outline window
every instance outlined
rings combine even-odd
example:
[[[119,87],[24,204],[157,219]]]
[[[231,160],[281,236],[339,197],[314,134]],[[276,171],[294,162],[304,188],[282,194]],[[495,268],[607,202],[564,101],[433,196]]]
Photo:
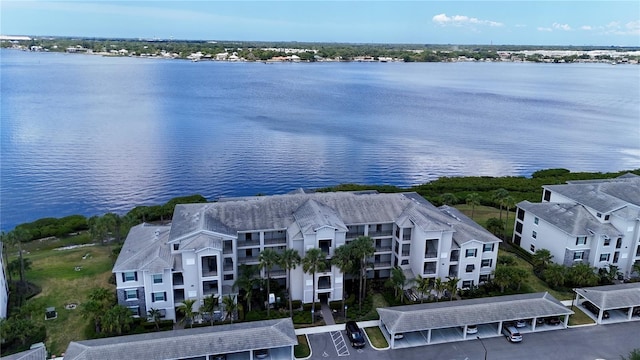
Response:
[[[635,256],[638,257],[640,256],[640,244],[637,248]]]
[[[180,244],[176,243],[174,244],[173,245],[173,250],[175,251],[179,250],[179,245]]]
[[[520,220],[524,220],[525,212],[523,209],[518,208],[517,214],[517,218]]]
[[[162,274],[154,274],[152,275],[153,283],[155,284],[159,284],[163,283],[163,278]]]
[[[469,272],[473,272],[475,268],[475,265],[471,264],[467,265],[466,266],[466,272],[469,273]]]
[[[530,251],[533,253],[535,253],[535,245],[531,244],[530,247]]]
[[[125,300],[136,300],[138,299],[137,290],[135,289],[131,289],[129,290],[125,290]]]
[[[132,316],[137,317],[140,315],[139,308],[139,306],[131,306],[127,308],[130,310]]]
[[[621,248],[622,242],[622,238],[617,238],[616,245],[616,249],[617,249]]]
[[[585,245],[587,240],[587,237],[585,236],[581,236],[576,238],[576,245]]]
[[[491,267],[492,265],[492,259],[483,259],[481,262],[481,267]]]
[[[123,282],[126,282],[137,281],[137,273],[135,272],[124,272],[122,275]]]
[[[536,217],[534,219],[534,224],[538,225],[539,223],[539,219],[540,218]]]
[[[535,239],[537,238],[537,233],[536,231],[532,231],[532,238]]]
[[[610,244],[610,240],[609,238],[605,238],[604,241],[603,246],[609,246]]]
[[[600,260],[601,262],[608,261],[609,261],[610,257],[610,254],[606,253],[607,254],[601,254],[600,256]]]
[[[551,193],[549,190],[544,190],[544,194],[543,197],[544,201],[550,201]]]
[[[596,215],[599,219],[600,218],[602,217],[602,214],[598,212]]]
[[[405,259],[401,261],[401,265],[409,265],[409,260]]]
[[[465,257],[476,257],[477,251],[477,249],[467,249],[465,255]]]
[[[616,262],[617,264],[619,260],[620,252],[615,252],[614,255],[613,261],[614,265]]]
[[[488,282],[490,279],[490,275],[488,274],[483,274],[485,275],[480,275],[479,278],[479,282]]]
[[[152,302],[155,302],[166,301],[166,292],[156,292],[152,293]]]
[[[522,234],[523,226],[524,225],[520,222],[518,221],[517,220],[515,229],[516,233],[521,234]]]
[[[513,240],[516,245],[520,246],[521,242],[521,236],[517,234],[514,235],[514,240]]]
[[[604,216],[604,220],[607,221],[608,221],[610,217],[611,216],[607,214],[607,215]]]
[[[576,251],[573,256],[573,260],[576,261],[582,261],[584,257],[584,252],[582,251]]]
[[[483,252],[492,252],[494,249],[494,244],[492,243],[490,244],[484,244],[483,247]]]
[[[472,287],[474,283],[474,281],[472,280],[467,280],[462,282],[462,288],[466,288],[467,289]]]
[[[232,274],[225,274],[224,276],[224,280],[232,280],[234,279],[234,275]]]

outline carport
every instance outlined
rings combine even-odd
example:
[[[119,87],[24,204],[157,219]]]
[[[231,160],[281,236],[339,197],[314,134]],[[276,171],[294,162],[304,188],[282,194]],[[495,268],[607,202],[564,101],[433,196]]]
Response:
[[[602,324],[627,321],[636,320],[640,320],[640,283],[628,283],[622,284],[583,288],[577,288],[573,290],[576,294],[575,303],[589,316],[593,318],[598,324]],[[590,302],[597,307],[597,314],[589,310],[584,305],[586,301]],[[605,310],[610,317],[605,318]]]
[[[549,294],[545,292],[540,293],[493,297],[455,301],[447,301],[376,309],[380,316],[380,329],[387,339],[391,348],[398,348],[418,346],[471,339],[478,337],[491,337],[500,336],[503,326],[508,323],[523,319],[529,320],[524,332],[536,332],[536,320],[551,317],[565,317],[560,326],[543,326],[544,330],[560,329],[566,328],[569,315],[575,313]],[[467,334],[468,325],[477,325],[477,333]]]

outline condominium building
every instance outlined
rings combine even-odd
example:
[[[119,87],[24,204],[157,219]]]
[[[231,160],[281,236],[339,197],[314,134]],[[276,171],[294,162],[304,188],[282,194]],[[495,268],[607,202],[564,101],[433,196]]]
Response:
[[[542,203],[533,203],[526,201],[518,203],[513,242],[532,254],[539,249],[548,249],[553,256],[553,262],[569,266],[582,261],[600,269],[614,264],[624,276],[630,277],[633,271],[633,264],[640,261],[640,176],[628,174],[612,179],[576,181],[571,181],[566,184],[543,186]]]
[[[166,319],[176,319],[175,307],[187,299],[202,301],[207,296],[223,296],[238,292],[233,287],[242,264],[257,266],[260,252],[269,247],[279,253],[288,248],[297,250],[302,258],[309,249],[320,248],[330,261],[337,248],[361,236],[372,237],[375,254],[369,259],[373,265],[367,275],[371,278],[388,278],[392,267],[399,266],[411,278],[419,275],[426,278],[454,276],[460,279],[459,287],[469,287],[488,280],[495,267],[500,240],[454,208],[446,206],[437,208],[416,193],[381,194],[376,192],[307,193],[301,190],[291,194],[224,199],[213,203],[176,205],[171,225],[140,224],[131,229],[113,269],[116,278],[119,303],[130,308],[134,314],[144,316],[150,308],[158,309]],[[270,277],[291,288],[293,298],[311,303],[315,292],[317,301],[342,300],[345,275],[329,262],[326,270],[316,273],[315,280],[299,266],[291,272],[291,284],[286,284],[286,271],[275,265],[270,272]]]

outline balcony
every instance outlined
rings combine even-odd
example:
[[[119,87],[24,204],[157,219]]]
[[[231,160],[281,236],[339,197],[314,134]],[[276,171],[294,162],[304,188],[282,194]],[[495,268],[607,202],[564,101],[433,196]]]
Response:
[[[184,289],[175,289],[173,293],[174,295],[174,302],[177,303],[183,302],[185,299],[185,294]]]
[[[286,245],[287,242],[286,237],[281,237],[283,238],[277,238],[265,239],[264,242],[265,245],[278,245],[278,244],[282,245]]]
[[[410,255],[410,251],[408,250],[403,250],[401,255],[404,256],[408,256]]]
[[[331,280],[329,276],[323,276],[318,278],[318,283],[317,287],[319,290],[322,289],[330,289],[331,287]]]
[[[208,277],[217,276],[218,274],[218,270],[217,257],[215,256],[206,256],[208,257],[204,257],[201,259],[202,271],[202,277]]]
[[[272,278],[286,276],[286,270],[279,269],[275,269],[270,271],[270,275]]]
[[[427,262],[429,263],[425,263],[423,267],[423,274],[426,275],[431,275],[436,274],[436,268],[437,270],[436,262]]]
[[[378,239],[375,243],[375,251],[378,252],[390,252],[392,249],[392,243],[390,239],[386,240]]]
[[[232,261],[228,261],[228,259],[225,259],[225,261],[223,265],[223,270],[226,271],[233,271],[234,267],[233,263]]]
[[[392,229],[388,229],[388,230],[383,229],[381,230],[376,230],[372,231],[370,230],[368,235],[370,236],[368,237],[376,237],[391,236],[392,234]]]
[[[452,250],[451,253],[450,257],[450,261],[459,261],[460,251],[458,250]]]
[[[258,247],[260,246],[260,242],[257,238],[256,240],[238,240],[237,245],[239,248],[242,247]]]
[[[223,252],[223,254],[233,254],[233,249],[232,242],[227,240],[228,241],[224,241]]]
[[[238,257],[238,263],[240,264],[257,263],[259,260],[260,259],[256,256],[252,256],[248,257]]]
[[[451,277],[457,277],[458,275],[458,267],[457,265],[453,265],[449,267],[449,271],[448,276]]]
[[[178,272],[173,274],[172,280],[173,286],[179,286],[184,285],[184,281],[183,274],[180,272]]]
[[[218,282],[219,281],[216,280],[212,281],[205,281],[201,284],[203,284],[203,293],[205,296],[214,295],[218,295]]]
[[[429,251],[425,253],[425,258],[437,258],[437,252],[433,251]]]

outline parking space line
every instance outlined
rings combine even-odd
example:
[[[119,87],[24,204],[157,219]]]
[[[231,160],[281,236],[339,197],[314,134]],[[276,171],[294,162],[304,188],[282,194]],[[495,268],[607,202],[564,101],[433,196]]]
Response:
[[[337,352],[338,356],[348,356],[350,355],[348,347],[346,342],[343,336],[341,331],[334,331],[329,333],[331,337]]]

